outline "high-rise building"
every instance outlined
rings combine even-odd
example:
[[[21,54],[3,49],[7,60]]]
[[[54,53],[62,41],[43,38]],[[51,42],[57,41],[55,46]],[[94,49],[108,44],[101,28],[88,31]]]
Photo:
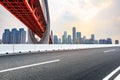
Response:
[[[62,35],[62,44],[65,44],[66,42],[65,35]]]
[[[64,33],[62,37],[62,44],[67,44],[67,32],[65,30]]]
[[[115,40],[115,44],[119,44],[119,40]]]
[[[72,44],[72,42],[71,35],[68,35],[68,37],[67,41],[68,39],[67,44]]]
[[[58,39],[57,35],[54,35],[54,44],[58,44]]]
[[[25,32],[24,28],[20,28],[18,34],[18,41],[17,39],[18,43],[19,44],[25,44],[26,42],[26,30]]]
[[[81,38],[81,32],[77,32],[77,38]]]
[[[68,32],[64,31],[65,40],[67,37],[67,33]]]
[[[90,44],[94,44],[95,42],[95,38],[94,34],[91,34]]]
[[[76,44],[76,28],[74,26],[72,30],[73,36],[73,44]]]
[[[94,34],[91,34],[91,39],[94,40],[95,40],[95,38]]]
[[[17,29],[15,28],[13,28],[10,34],[10,44],[18,44],[18,36],[19,38],[18,33],[19,33]]]
[[[10,30],[9,29],[5,29],[3,35],[2,36],[2,40],[3,44],[10,44]]]
[[[81,43],[81,32],[77,32],[77,36],[76,43],[79,44]]]

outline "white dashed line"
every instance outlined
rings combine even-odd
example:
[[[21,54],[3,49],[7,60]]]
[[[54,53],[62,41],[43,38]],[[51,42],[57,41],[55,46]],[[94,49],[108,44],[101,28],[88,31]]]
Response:
[[[61,60],[59,59],[55,60],[49,61],[38,63],[32,64],[23,66],[12,68],[7,69],[3,70],[0,71],[0,73],[12,71],[22,69],[32,67],[45,64],[58,62]]]
[[[120,70],[120,66],[116,69],[103,79],[104,80],[108,80],[116,73]]]
[[[105,53],[112,52],[116,50],[117,49],[113,49],[109,50],[103,52]]]

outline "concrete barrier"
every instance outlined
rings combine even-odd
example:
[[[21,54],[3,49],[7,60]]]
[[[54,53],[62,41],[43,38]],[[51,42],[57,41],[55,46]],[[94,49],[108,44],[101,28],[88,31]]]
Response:
[[[56,45],[58,44],[51,45],[47,44],[38,44],[40,45],[36,44],[1,44],[0,47],[0,54],[4,54],[9,53],[9,54],[14,53],[19,53],[28,52],[41,51],[42,52],[47,51],[60,50],[64,50],[77,49],[81,49],[96,48],[111,47],[115,47],[120,46],[120,45],[107,45],[93,44],[87,44],[89,45],[85,44],[63,44],[65,45],[61,44]]]

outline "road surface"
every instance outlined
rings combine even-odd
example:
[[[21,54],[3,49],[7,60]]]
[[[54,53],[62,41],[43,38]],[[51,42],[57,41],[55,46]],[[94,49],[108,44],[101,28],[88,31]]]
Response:
[[[112,47],[110,48],[102,48],[92,49],[74,50],[62,51],[44,52],[38,52],[30,54],[8,55],[9,56],[0,56],[0,80],[101,80],[108,76],[110,73],[120,66],[120,47]],[[108,78],[111,80],[115,79],[115,77],[119,75],[120,71],[119,69],[117,72],[116,72]]]

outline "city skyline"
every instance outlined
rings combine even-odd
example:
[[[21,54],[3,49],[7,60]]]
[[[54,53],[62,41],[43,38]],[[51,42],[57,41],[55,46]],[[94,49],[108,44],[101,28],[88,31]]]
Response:
[[[91,37],[89,38],[85,36],[87,35],[83,35],[81,32],[77,31],[76,27],[73,27],[72,30],[72,34],[67,34],[67,31],[64,31],[62,35],[62,38],[59,36],[55,34],[54,33],[53,39],[53,43],[56,44],[119,44],[119,40],[112,40],[112,38],[108,36],[109,37],[105,38],[96,39],[96,35],[94,34],[90,34]]]
[[[105,1],[97,0],[78,0],[74,1],[74,0],[63,1],[59,1],[59,2],[57,5],[58,0],[49,0],[49,6],[51,21],[51,30],[53,30],[53,33],[57,35],[62,36],[62,32],[66,30],[68,34],[72,34],[72,30],[71,29],[74,25],[78,30],[79,31],[85,35],[89,38],[92,37],[88,34],[96,34],[96,39],[99,39],[103,37],[106,38],[109,36],[114,40],[120,40],[120,29],[119,31],[120,26],[119,21],[120,23],[120,15],[119,6],[120,1],[118,0],[103,0]],[[22,27],[26,29],[27,30],[26,26],[19,21],[14,17],[6,10],[1,6],[0,7],[0,29],[1,27],[0,34],[0,39],[2,38],[2,34],[4,30],[4,29],[8,28],[10,29],[14,27],[16,28],[20,28]]]
[[[98,39],[98,40],[94,37],[96,37],[95,34],[90,34],[91,38],[87,38],[85,34],[84,36],[81,32],[77,31],[76,27],[73,27],[72,30],[72,34],[67,34],[67,30],[66,32],[65,30],[62,36],[62,37],[61,39],[59,35],[58,37],[55,33],[53,36],[53,43],[56,44],[119,44],[119,40],[111,40],[113,39],[109,37],[105,39],[106,38]],[[8,29],[5,29],[3,34],[2,35],[2,41],[0,38],[0,45],[1,43],[6,44],[27,44],[26,31],[25,32],[24,28],[19,28],[19,30],[18,30],[15,28],[11,29],[12,30]]]

